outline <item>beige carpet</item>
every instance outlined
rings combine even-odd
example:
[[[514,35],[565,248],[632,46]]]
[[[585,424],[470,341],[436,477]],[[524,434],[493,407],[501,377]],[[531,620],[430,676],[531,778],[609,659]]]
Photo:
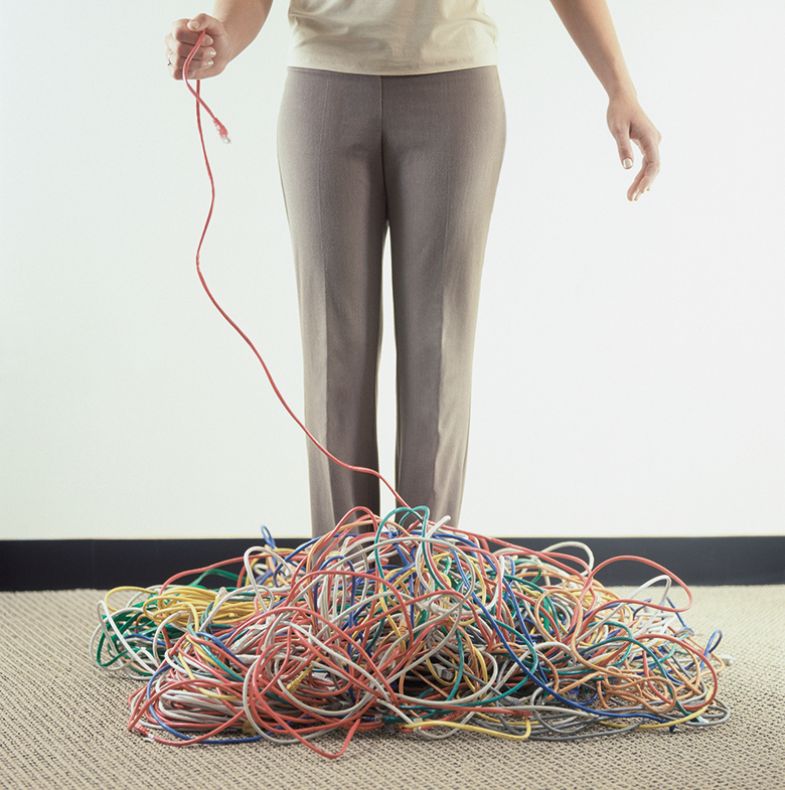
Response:
[[[694,604],[684,617],[696,631],[707,636],[716,626],[724,632],[718,652],[734,656],[734,663],[721,676],[719,698],[732,708],[728,723],[701,731],[643,731],[575,742],[511,742],[466,732],[435,742],[374,734],[356,737],[343,759],[327,761],[299,745],[277,746],[264,742],[226,746],[174,747],[150,742],[126,730],[126,696],[138,683],[104,673],[92,665],[87,653],[88,638],[97,620],[95,602],[105,591],[82,589],[65,592],[0,593],[0,785],[4,788],[214,788],[383,788],[518,788],[623,790],[653,788],[758,789],[785,788],[785,586],[694,587]]]

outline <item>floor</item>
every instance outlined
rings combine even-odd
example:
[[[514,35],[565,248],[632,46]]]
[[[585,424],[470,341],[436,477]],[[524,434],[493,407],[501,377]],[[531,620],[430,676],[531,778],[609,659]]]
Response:
[[[4,788],[118,788],[158,786],[168,788],[334,788],[515,788],[597,788],[603,790],[681,788],[785,788],[785,586],[692,587],[695,602],[684,618],[699,633],[708,634],[717,627],[723,631],[721,652],[733,656],[733,664],[720,676],[719,698],[732,708],[728,723],[702,731],[642,731],[574,742],[512,742],[464,731],[442,741],[417,740],[414,736],[366,735],[356,737],[342,759],[327,760],[298,745],[277,746],[262,742],[225,746],[176,747],[150,742],[126,729],[126,697],[139,683],[98,670],[88,654],[88,640],[97,620],[95,604],[105,591],[88,589],[0,594],[0,786]],[[325,745],[338,745],[338,738],[321,741]]]

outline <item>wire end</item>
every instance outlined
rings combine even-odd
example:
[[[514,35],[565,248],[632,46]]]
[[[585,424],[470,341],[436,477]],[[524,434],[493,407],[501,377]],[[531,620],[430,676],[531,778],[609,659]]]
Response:
[[[215,118],[214,124],[220,136],[224,143],[231,143],[231,139],[229,138],[228,131],[224,125],[219,121]]]

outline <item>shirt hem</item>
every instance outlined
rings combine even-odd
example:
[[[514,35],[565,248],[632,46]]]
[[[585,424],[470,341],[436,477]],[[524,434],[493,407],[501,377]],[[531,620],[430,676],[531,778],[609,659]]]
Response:
[[[286,62],[287,67],[327,70],[347,73],[380,76],[399,76],[445,72],[485,66],[498,66],[498,61],[497,57],[477,58],[440,63],[415,64],[410,66],[392,67],[371,67],[355,64],[337,63],[323,59],[311,58],[290,58]]]

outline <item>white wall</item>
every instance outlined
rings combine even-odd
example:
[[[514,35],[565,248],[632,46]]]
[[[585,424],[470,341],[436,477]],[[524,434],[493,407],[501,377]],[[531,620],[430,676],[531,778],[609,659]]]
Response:
[[[461,526],[499,535],[672,535],[783,534],[785,521],[785,262],[782,221],[785,183],[782,32],[785,6],[775,0],[612,1],[610,5],[642,104],[663,133],[661,175],[650,193],[634,205],[624,199],[631,174],[622,169],[605,122],[606,96],[546,1],[485,0],[500,29],[500,70],[508,115],[508,144],[489,238],[477,335],[470,454]],[[264,523],[280,538],[309,532],[305,436],[282,406],[250,349],[211,305],[197,278],[193,256],[211,196],[196,135],[193,98],[165,69],[162,39],[173,19],[212,8],[178,3],[39,2],[4,4],[2,32],[0,366],[0,526],[3,538],[241,537],[253,541]],[[290,245],[275,156],[275,121],[284,78],[288,33],[285,0],[278,0],[260,37],[219,78],[202,81],[203,97],[228,127],[234,144],[223,146],[208,121],[205,131],[217,183],[217,201],[201,267],[216,297],[257,344],[286,400],[302,416],[300,342]],[[394,356],[388,246],[380,411],[381,472],[393,484]],[[382,486],[384,513],[394,504]]]

